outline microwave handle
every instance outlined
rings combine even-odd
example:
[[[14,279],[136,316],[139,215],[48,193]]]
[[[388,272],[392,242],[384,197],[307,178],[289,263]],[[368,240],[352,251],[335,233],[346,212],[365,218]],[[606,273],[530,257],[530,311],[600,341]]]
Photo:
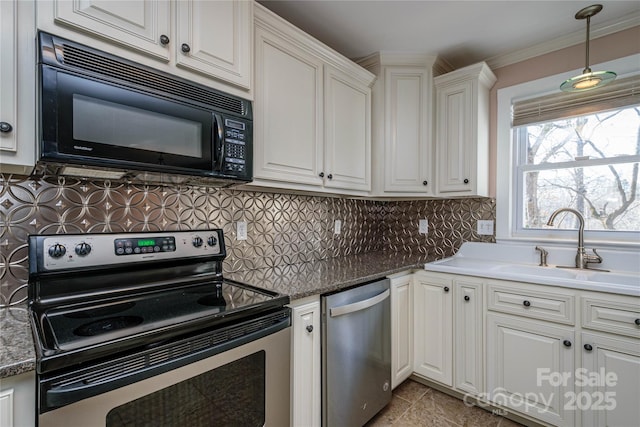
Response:
[[[213,157],[214,161],[214,170],[221,171],[223,166],[223,160],[225,156],[224,149],[225,146],[224,141],[224,128],[222,116],[218,114],[213,114],[213,147],[214,153]]]

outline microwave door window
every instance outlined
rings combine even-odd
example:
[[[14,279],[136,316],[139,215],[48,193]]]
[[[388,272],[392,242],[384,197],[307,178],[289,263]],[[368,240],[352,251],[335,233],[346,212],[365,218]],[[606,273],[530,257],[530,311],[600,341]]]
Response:
[[[73,139],[77,141],[84,141],[150,151],[198,158],[202,158],[202,123],[194,121],[94,98],[78,94],[73,94]]]

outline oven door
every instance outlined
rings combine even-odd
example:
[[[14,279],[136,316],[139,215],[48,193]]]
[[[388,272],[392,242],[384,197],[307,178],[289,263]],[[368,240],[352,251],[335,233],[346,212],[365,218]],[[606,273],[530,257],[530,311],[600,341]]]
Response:
[[[187,426],[191,427],[219,425],[224,426],[288,426],[290,422],[290,326],[279,331],[218,354],[142,380],[39,414],[39,427],[79,425],[115,427],[124,426]]]
[[[94,166],[182,173],[193,175],[211,175],[216,163],[217,150],[221,150],[222,138],[222,117],[208,110],[106,81],[40,64],[41,91],[40,95],[41,145],[41,159],[60,161]]]

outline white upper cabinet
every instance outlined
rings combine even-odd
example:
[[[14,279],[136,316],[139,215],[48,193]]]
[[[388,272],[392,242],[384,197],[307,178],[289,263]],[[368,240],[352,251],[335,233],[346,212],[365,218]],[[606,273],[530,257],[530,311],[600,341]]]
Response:
[[[177,65],[202,73],[215,76],[245,88],[250,88],[251,72],[251,48],[252,2],[246,0],[236,1],[205,1],[181,0],[176,3],[176,25],[177,43],[175,43]]]
[[[436,148],[437,194],[445,196],[488,196],[488,185],[489,163],[488,155],[489,123],[489,91],[497,79],[485,63],[479,63],[434,78],[437,96],[436,107]]]
[[[360,64],[378,76],[373,88],[373,128],[372,135],[373,157],[373,167],[377,172],[373,178],[373,195],[382,196],[429,196],[434,194],[434,187],[432,169],[433,160],[432,137],[432,100],[433,96],[432,83],[432,70],[436,56],[383,53],[377,53],[361,60]]]
[[[96,0],[70,1],[61,1],[49,2],[53,8],[53,20],[55,24],[63,25],[104,38],[116,43],[166,61],[170,59],[169,50],[166,45],[170,42],[163,44],[162,36],[171,37],[170,4],[168,0],[136,0],[118,1]],[[46,17],[51,23],[51,16]]]
[[[69,39],[184,78],[244,97],[248,96],[247,90],[251,90],[253,2],[244,0],[220,0],[215,1],[193,0],[59,0],[37,2],[37,14],[38,28]]]
[[[255,186],[301,191],[366,196],[370,189],[371,161],[370,123],[371,93],[370,87],[374,79],[373,75],[259,5],[255,5],[255,93],[254,116],[254,180],[251,186]]]
[[[0,173],[29,174],[35,163],[35,68],[35,36],[34,1],[0,1],[0,79]]]
[[[340,189],[370,191],[371,166],[370,117],[371,93],[369,88],[361,84],[346,73],[330,66],[325,66],[325,101],[324,105],[325,143],[325,160],[324,165],[325,187]]]
[[[314,185],[322,185],[321,173],[323,161],[323,125],[322,92],[323,88],[322,63],[318,58],[279,36],[257,25],[255,30],[256,70],[254,117],[254,177],[260,179]]]

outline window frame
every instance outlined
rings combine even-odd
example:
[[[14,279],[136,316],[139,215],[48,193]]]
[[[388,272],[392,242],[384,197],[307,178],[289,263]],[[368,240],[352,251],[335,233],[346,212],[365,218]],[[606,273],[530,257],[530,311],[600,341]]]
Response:
[[[525,229],[519,226],[521,202],[523,187],[520,182],[520,175],[516,171],[518,150],[514,141],[511,123],[512,104],[517,101],[557,93],[560,82],[572,77],[576,72],[572,71],[504,88],[497,90],[497,121],[496,134],[497,138],[496,181],[496,241],[500,243],[532,242],[568,245],[576,243],[576,231],[552,228],[544,229]],[[627,247],[640,248],[639,232],[617,232],[598,230],[586,230],[584,234],[586,241],[590,244],[596,243],[600,246],[623,248]],[[612,69],[618,73],[618,79],[640,74],[637,63],[640,63],[640,53],[593,66],[594,69]]]

